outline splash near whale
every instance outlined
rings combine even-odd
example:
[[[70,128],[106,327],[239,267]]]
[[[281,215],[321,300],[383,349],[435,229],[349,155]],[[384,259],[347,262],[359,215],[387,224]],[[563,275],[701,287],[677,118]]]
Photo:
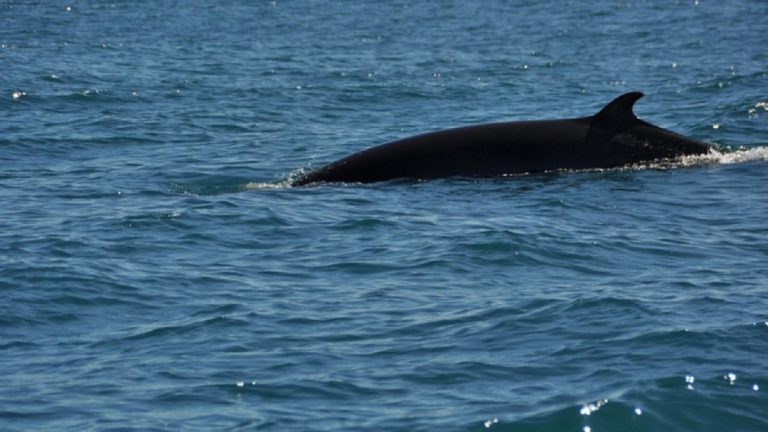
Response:
[[[547,172],[551,171],[611,168],[693,155],[708,154],[712,148],[707,144],[658,127],[637,118],[632,107],[644,95],[639,92],[631,92],[618,97],[593,116],[569,119],[504,122],[470,126],[444,130],[409,137],[364,150],[310,172],[292,181],[292,185],[298,186],[321,182],[368,183],[398,179],[432,179],[450,177],[490,177]]]

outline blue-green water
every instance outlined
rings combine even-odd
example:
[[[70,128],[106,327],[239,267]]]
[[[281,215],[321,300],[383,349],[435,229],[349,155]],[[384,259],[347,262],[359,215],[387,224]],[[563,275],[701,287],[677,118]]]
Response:
[[[0,10],[0,431],[253,430],[312,431],[766,431],[768,420],[768,3],[757,1],[429,2],[321,1],[1,1]],[[725,154],[665,167],[480,180],[400,181],[371,185],[283,186],[289,176],[375,144],[426,131],[481,122],[590,116],[618,94],[636,90],[647,93],[635,110],[646,121],[721,146]]]

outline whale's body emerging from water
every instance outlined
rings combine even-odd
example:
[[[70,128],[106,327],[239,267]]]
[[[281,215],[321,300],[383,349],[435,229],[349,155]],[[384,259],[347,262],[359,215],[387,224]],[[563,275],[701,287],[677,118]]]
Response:
[[[464,127],[423,134],[391,142],[356,153],[311,172],[293,181],[293,186],[319,182],[351,182],[368,183],[401,178],[430,179],[449,177],[488,177],[553,171],[620,167],[644,162],[710,152],[709,145],[654,126],[637,118],[632,111],[634,103],[644,95],[639,92],[631,92],[618,97],[593,116],[573,119],[507,122]]]

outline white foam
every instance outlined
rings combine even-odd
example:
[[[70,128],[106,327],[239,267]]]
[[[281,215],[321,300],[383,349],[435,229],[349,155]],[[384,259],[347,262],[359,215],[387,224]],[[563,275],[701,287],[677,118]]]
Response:
[[[597,411],[604,405],[608,403],[608,399],[604,399],[594,403],[584,404],[580,410],[580,414],[584,416],[588,416]]]
[[[761,161],[768,160],[768,147],[760,146],[761,147],[741,148],[735,151],[726,151],[722,152],[714,149],[705,154],[685,156],[680,159],[683,166],[690,166],[712,164],[731,164],[755,161]]]
[[[277,183],[259,182],[249,182],[242,186],[242,189],[247,191],[250,190],[255,190],[278,189],[282,189],[291,187],[290,181],[282,181]]]
[[[293,182],[300,178],[311,170],[309,167],[305,166],[296,169],[289,173],[287,177],[277,183],[259,182],[250,182],[242,186],[243,190],[254,190],[277,189],[284,189],[293,187]]]
[[[694,389],[693,385],[695,381],[695,377],[692,375],[686,375],[685,377],[686,387],[688,390],[692,390]]]
[[[670,169],[711,165],[722,164],[726,165],[731,164],[768,160],[768,147],[764,146],[746,148],[743,147],[733,151],[712,149],[706,154],[688,155],[672,159],[658,160],[646,163],[641,163],[621,168],[618,170],[659,169]]]

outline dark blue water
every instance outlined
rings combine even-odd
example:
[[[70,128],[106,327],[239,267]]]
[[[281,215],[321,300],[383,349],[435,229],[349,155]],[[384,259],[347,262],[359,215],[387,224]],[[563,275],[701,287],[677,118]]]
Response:
[[[321,1],[0,1],[0,431],[158,430],[403,431],[766,431],[768,422],[768,3],[757,1],[427,2]],[[619,94],[636,90],[647,93],[635,110],[646,121],[718,145],[722,153],[663,166],[480,180],[400,181],[371,185],[284,186],[287,178],[363,148],[421,132],[482,122],[590,116]]]

